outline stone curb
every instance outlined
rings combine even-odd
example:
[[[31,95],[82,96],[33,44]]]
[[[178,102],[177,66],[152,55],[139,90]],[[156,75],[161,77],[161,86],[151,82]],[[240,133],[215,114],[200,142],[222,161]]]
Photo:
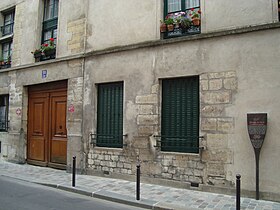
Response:
[[[124,204],[137,207],[156,210],[174,210],[174,208],[170,207],[164,207],[163,203],[158,202],[153,200],[143,199],[139,201],[135,200],[136,199],[130,196],[122,195],[115,193],[109,192],[105,190],[100,190],[96,192],[92,192],[82,189],[80,189],[76,187],[71,187],[63,185],[58,185],[46,183],[32,182],[34,183],[54,188],[83,195],[91,197],[105,200]],[[179,210],[179,208],[175,208],[177,209]]]

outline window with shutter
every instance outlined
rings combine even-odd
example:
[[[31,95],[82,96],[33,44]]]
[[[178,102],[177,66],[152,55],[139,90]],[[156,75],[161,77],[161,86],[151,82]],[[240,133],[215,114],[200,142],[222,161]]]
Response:
[[[97,141],[96,145],[102,147],[106,147],[121,148],[123,145],[123,82],[117,82],[119,83],[99,84],[98,87],[98,93],[97,116],[97,132],[96,137]]]
[[[179,78],[171,79],[166,79],[162,81],[162,109],[161,132],[161,150],[164,151],[178,152],[191,153],[198,153],[199,147],[199,76],[194,76],[192,77]]]
[[[9,96],[7,95],[0,95],[0,131],[7,131],[8,129],[8,106]]]

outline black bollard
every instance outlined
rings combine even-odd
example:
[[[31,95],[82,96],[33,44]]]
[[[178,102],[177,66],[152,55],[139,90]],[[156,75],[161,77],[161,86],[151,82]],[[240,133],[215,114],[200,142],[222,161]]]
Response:
[[[240,210],[240,180],[241,176],[242,175],[238,174],[236,176],[236,210]]]
[[[137,163],[136,168],[137,166],[136,173],[136,200],[140,200],[140,163]]]
[[[75,183],[76,169],[76,156],[73,156],[73,160],[72,175],[72,187],[75,187]]]

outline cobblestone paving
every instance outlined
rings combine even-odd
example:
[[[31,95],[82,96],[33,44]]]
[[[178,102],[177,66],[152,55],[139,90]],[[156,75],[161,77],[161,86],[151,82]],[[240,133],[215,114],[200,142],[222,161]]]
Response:
[[[171,207],[174,209],[203,209],[208,210],[212,209],[231,210],[235,210],[235,196],[231,196],[197,191],[189,190],[142,183],[141,186],[141,199],[145,199],[155,201],[155,204],[161,204],[161,206],[166,206]],[[72,175],[63,171],[50,168],[34,166],[26,164],[23,165],[6,162],[0,160],[0,175],[19,179],[27,181],[56,186],[61,186],[71,189],[71,181]],[[107,195],[113,195],[117,194],[131,199],[130,200],[135,200],[135,182],[126,181],[117,179],[105,178],[95,176],[77,175],[76,188],[88,192],[93,193],[104,192],[109,194]],[[247,198],[241,198],[241,209],[268,210],[280,210],[280,203],[260,200],[259,201]]]

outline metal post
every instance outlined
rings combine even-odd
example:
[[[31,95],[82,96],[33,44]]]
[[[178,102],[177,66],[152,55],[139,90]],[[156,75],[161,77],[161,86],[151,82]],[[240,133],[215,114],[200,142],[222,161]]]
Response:
[[[75,183],[76,169],[76,156],[73,156],[73,160],[72,173],[72,187],[75,187]]]
[[[241,176],[242,175],[238,174],[236,176],[236,210],[240,210],[240,180]]]
[[[136,200],[140,200],[140,163],[138,162],[136,166],[137,167],[136,172]]]
[[[255,148],[255,152],[256,168],[256,200],[259,200],[259,161],[260,151],[256,149]]]

